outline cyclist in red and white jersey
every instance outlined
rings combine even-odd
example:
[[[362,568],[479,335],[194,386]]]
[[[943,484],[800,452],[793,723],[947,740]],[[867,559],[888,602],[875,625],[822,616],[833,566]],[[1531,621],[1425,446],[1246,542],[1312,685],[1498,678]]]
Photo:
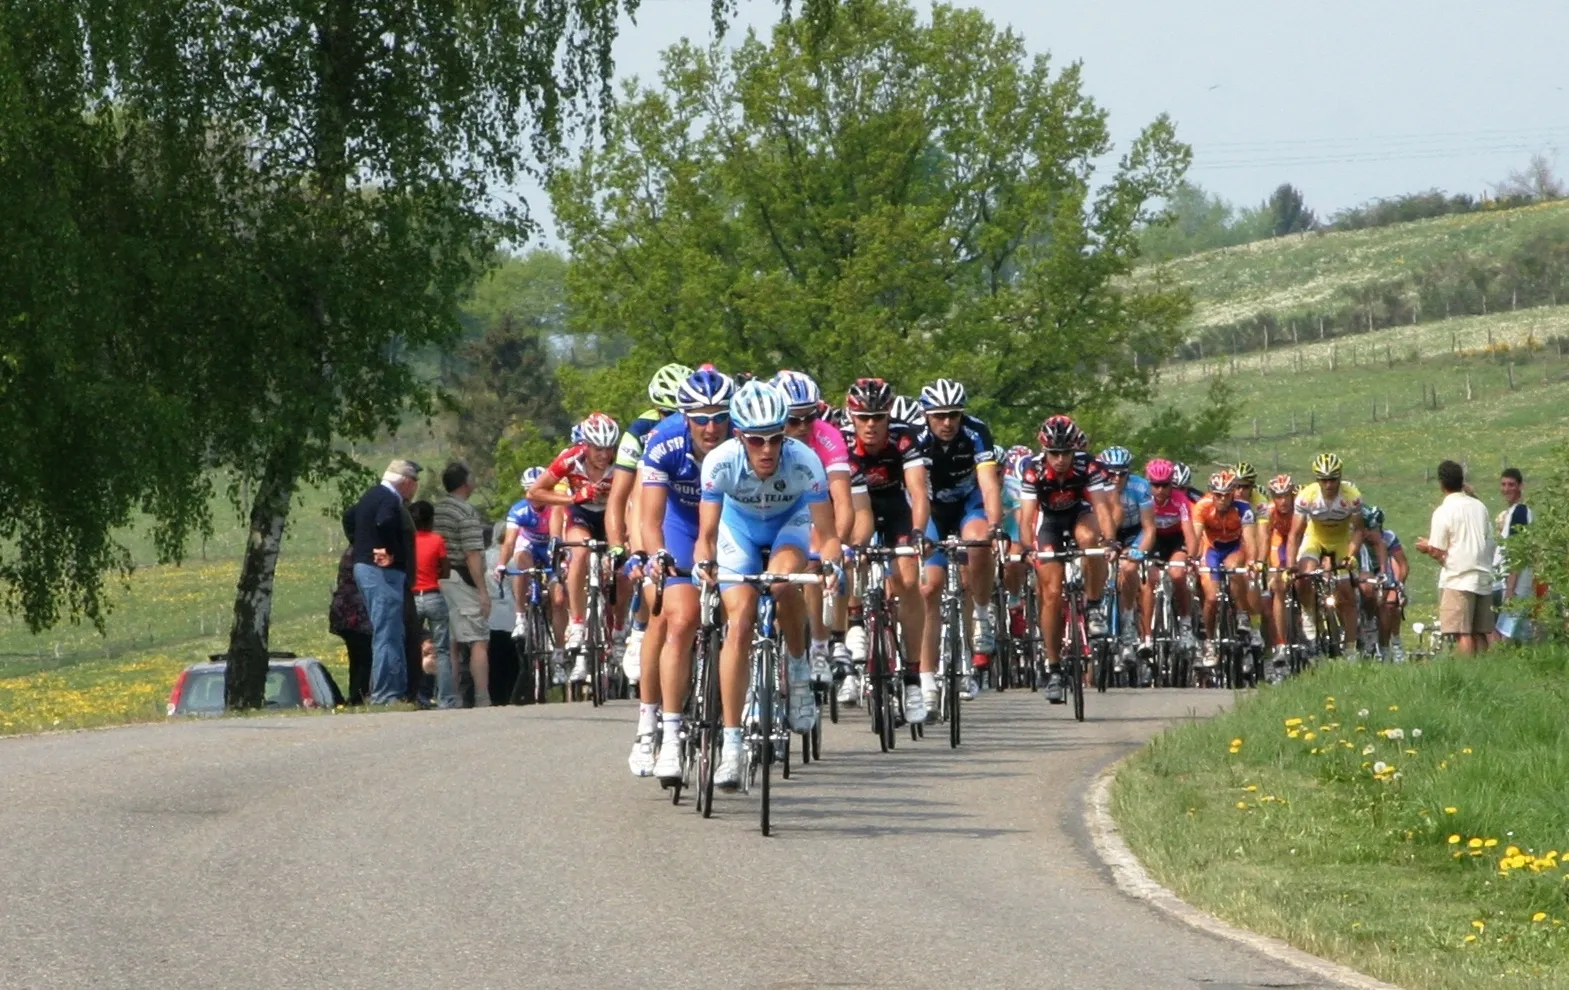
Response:
[[[1153,495],[1156,537],[1152,557],[1173,565],[1182,565],[1197,552],[1198,543],[1191,516],[1192,506],[1186,491],[1177,487],[1174,481],[1174,464],[1169,460],[1157,458],[1146,463],[1145,476]],[[1142,592],[1142,637],[1141,652],[1147,653],[1152,650],[1151,631],[1154,591],[1159,579],[1159,572],[1151,570]],[[1173,611],[1179,617],[1188,617],[1190,607],[1185,566],[1173,566],[1167,569],[1172,581]],[[1189,624],[1182,627],[1183,644],[1190,648],[1194,642]]]
[[[606,539],[605,514],[613,478],[612,468],[621,431],[615,420],[603,413],[595,412],[580,423],[584,440],[560,452],[529,491],[528,498],[539,503],[567,507],[564,536],[567,541],[602,540]],[[587,658],[582,655],[581,647],[585,636],[587,553],[585,547],[571,549],[568,566],[567,589],[570,618],[564,648],[578,654],[570,679],[577,684],[587,679]],[[555,486],[565,479],[569,491],[557,492]]]

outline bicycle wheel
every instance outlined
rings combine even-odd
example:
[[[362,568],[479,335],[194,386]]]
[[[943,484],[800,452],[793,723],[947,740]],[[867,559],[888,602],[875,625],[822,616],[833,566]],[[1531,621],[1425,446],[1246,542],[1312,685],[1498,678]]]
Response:
[[[1067,638],[1063,646],[1064,666],[1072,701],[1073,714],[1076,721],[1082,722],[1084,718],[1084,664],[1087,650],[1077,604],[1070,599],[1069,607],[1065,611],[1064,620],[1066,624]]]
[[[964,647],[962,620],[956,600],[945,609],[943,636],[944,652],[946,656],[944,713],[949,725],[950,748],[956,748],[960,742],[960,719],[961,699],[959,693],[961,685]]]
[[[774,706],[773,686],[775,660],[772,654],[772,644],[764,640],[756,646],[759,653],[754,669],[759,675],[754,685],[754,694],[758,700],[760,745],[760,828],[764,837],[770,834],[770,791],[773,756]]]
[[[722,712],[719,694],[718,671],[718,656],[712,633],[699,632],[699,657],[694,659],[694,671],[701,671],[698,691],[701,698],[701,714],[698,729],[697,760],[698,765],[696,810],[705,818],[711,817],[713,808],[714,774],[718,762],[722,738]]]

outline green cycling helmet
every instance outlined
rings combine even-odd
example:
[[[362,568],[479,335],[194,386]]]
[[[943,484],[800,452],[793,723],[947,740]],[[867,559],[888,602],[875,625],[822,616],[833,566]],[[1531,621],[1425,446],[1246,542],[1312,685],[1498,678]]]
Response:
[[[648,386],[648,395],[654,406],[663,411],[671,411],[679,408],[678,393],[681,386],[693,373],[693,369],[678,363],[671,363],[662,367],[655,373]]]

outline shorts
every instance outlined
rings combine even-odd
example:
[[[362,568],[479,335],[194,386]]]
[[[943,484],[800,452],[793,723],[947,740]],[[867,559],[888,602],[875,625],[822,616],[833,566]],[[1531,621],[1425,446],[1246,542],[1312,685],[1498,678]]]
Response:
[[[442,594],[447,603],[449,628],[452,642],[459,643],[489,642],[488,614],[481,611],[478,590],[457,577],[450,577],[439,581]]]
[[[1162,534],[1157,531],[1155,543],[1149,554],[1158,560],[1170,561],[1176,553],[1186,553],[1186,542],[1183,532]]]
[[[809,507],[803,503],[792,513],[762,520],[732,512],[727,503],[721,514],[717,537],[717,562],[720,570],[743,574],[758,573],[764,569],[767,557],[785,547],[798,547],[804,554],[809,551],[811,518]]]
[[[871,506],[874,516],[874,531],[883,546],[901,546],[909,543],[913,534],[913,520],[909,504],[901,492],[893,495],[871,497]]]
[[[1333,555],[1333,559],[1338,564],[1350,558],[1350,534],[1338,539],[1326,539],[1312,532],[1310,527],[1309,532],[1304,538],[1297,557],[1299,561],[1306,559],[1317,560],[1327,554]]]
[[[569,507],[566,523],[567,530],[577,525],[589,531],[589,539],[600,541],[606,540],[605,511],[591,509],[579,504],[575,504]]]
[[[1242,545],[1241,539],[1233,541],[1229,541],[1212,544],[1206,549],[1203,562],[1206,572],[1211,569],[1225,566],[1225,560],[1238,551]]]
[[[697,535],[696,520],[688,521],[667,507],[663,527],[666,550],[674,560],[676,568],[689,572],[693,568],[695,543]],[[691,578],[671,575],[666,580],[666,586],[691,585]]]
[[[550,539],[537,541],[529,538],[517,542],[514,547],[514,553],[525,552],[529,553],[532,559],[532,566],[549,569],[551,565],[550,554]]]
[[[1122,547],[1129,548],[1137,547],[1142,538],[1143,531],[1142,526],[1131,528],[1119,529],[1116,536],[1116,540]]]
[[[964,526],[974,520],[986,521],[983,493],[977,486],[963,501],[951,502],[931,501],[931,516],[926,527],[925,536],[929,542],[960,535]],[[940,550],[929,555],[925,562],[926,566],[946,568],[948,564],[946,553]]]
[[[1495,626],[1494,612],[1490,594],[1482,594],[1452,589],[1441,589],[1438,616],[1440,632],[1446,635],[1480,635],[1493,633]]]
[[[1092,509],[1087,502],[1081,502],[1078,506],[1061,511],[1040,510],[1037,521],[1038,546],[1043,550],[1063,550],[1075,544],[1074,532],[1078,521]]]

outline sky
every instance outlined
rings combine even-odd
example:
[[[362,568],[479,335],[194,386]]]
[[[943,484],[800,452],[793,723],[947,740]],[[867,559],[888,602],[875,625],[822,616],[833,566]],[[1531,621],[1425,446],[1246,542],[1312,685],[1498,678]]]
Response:
[[[1085,91],[1107,110],[1113,137],[1122,145],[1161,112],[1169,113],[1196,155],[1188,178],[1235,203],[1256,205],[1283,181],[1295,184],[1320,217],[1373,198],[1432,188],[1481,195],[1540,151],[1554,161],[1560,175],[1569,172],[1569,2],[1427,0],[1316,0],[1287,4],[1276,0],[1177,2],[1169,0],[972,0],[967,4],[1019,33],[1032,54],[1048,53],[1055,65],[1082,61]],[[624,19],[615,50],[617,77],[657,78],[660,51],[683,37],[708,40],[712,32],[708,0],[643,0],[635,23]],[[780,11],[772,0],[743,0],[728,36],[738,40],[749,26],[766,32]],[[518,188],[545,229],[542,242],[560,246],[543,192],[527,184]]]

